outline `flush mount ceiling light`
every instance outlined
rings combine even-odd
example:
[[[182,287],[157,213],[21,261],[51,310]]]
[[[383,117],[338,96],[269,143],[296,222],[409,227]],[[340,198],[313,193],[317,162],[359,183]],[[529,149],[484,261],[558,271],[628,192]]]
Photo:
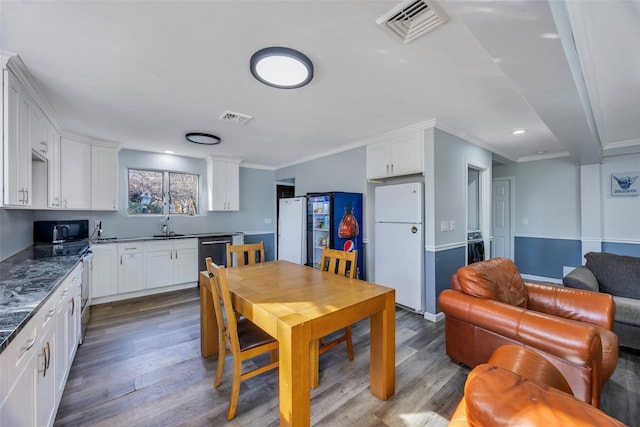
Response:
[[[524,129],[517,129],[519,130],[515,130],[511,132],[514,135],[524,134],[527,131]]]
[[[253,54],[250,60],[250,69],[252,74],[256,79],[265,84],[276,88],[289,89],[297,88],[307,85],[313,78],[314,71],[313,65],[309,58],[300,52],[286,47],[269,47],[260,50]]]
[[[185,138],[189,141],[197,144],[208,145],[216,145],[222,142],[220,138],[214,135],[206,133],[200,133],[194,132],[196,133],[186,133]]]

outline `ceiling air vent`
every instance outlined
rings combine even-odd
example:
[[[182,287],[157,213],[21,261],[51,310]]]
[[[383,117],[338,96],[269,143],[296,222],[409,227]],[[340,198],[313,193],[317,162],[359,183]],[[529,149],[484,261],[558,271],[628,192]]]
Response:
[[[251,119],[252,119],[252,116],[231,111],[227,110],[219,118],[220,120],[232,123],[239,125],[243,125]]]
[[[376,20],[377,24],[393,34],[400,40],[407,43],[447,22],[449,18],[443,10],[439,6],[432,2],[428,2],[424,0],[410,0],[408,1],[403,1],[384,15]]]

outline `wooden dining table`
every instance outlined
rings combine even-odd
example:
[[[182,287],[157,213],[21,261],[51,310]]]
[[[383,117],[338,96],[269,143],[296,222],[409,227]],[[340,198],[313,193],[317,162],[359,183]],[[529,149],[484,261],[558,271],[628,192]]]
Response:
[[[365,318],[370,318],[370,392],[382,400],[388,400],[395,393],[395,290],[369,282],[340,276],[309,267],[284,261],[275,261],[246,267],[226,269],[233,303],[236,310],[279,341],[279,384],[280,426],[310,426],[310,376],[317,367],[318,339]],[[216,354],[218,349],[218,334],[211,296],[210,281],[207,272],[201,272],[200,280],[201,334],[201,353],[205,358]]]

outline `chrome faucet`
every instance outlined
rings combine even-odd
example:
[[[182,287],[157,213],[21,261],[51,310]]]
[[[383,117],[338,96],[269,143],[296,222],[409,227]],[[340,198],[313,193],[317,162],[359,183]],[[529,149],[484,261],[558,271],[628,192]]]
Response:
[[[168,214],[165,219],[165,221],[162,225],[162,233],[166,236],[168,237],[170,234],[170,230],[169,223],[170,217]]]

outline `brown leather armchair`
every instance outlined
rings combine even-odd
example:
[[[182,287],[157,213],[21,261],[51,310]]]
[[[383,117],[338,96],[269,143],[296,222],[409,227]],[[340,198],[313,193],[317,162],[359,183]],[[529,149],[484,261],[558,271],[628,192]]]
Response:
[[[468,375],[464,390],[464,395],[450,421],[449,427],[489,426],[493,427],[521,425],[546,427],[563,426],[611,426],[620,427],[625,425],[590,405],[572,396],[570,388],[562,374],[546,359],[537,353],[521,346],[507,345],[498,348],[488,362],[477,366]]]
[[[453,361],[464,364],[472,368],[488,361],[495,349],[506,344],[518,344],[535,350],[552,363],[565,377],[575,397],[599,408],[602,384],[612,375],[618,361],[618,337],[612,332],[615,310],[615,306],[611,295],[541,284],[524,283],[516,266],[510,259],[497,258],[461,267],[452,278],[452,289],[441,292],[439,299],[440,309],[445,313],[446,353]]]

